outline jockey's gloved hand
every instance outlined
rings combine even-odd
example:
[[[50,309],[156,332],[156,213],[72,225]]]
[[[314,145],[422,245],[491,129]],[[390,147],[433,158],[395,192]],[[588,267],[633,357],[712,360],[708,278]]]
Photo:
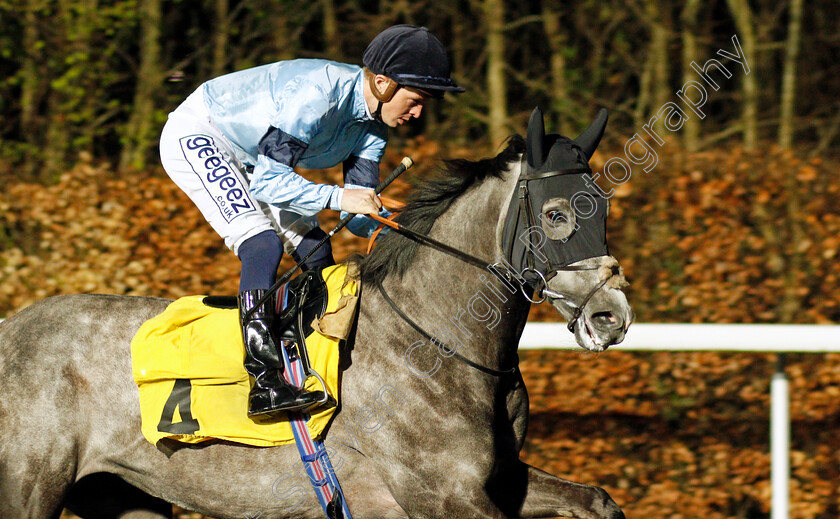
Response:
[[[346,228],[351,231],[354,235],[365,238],[369,238],[380,224],[376,221],[363,214],[358,214],[347,224]],[[386,218],[392,215],[392,213],[383,207],[378,212],[379,216]],[[387,233],[390,229],[386,225],[377,237],[377,240]],[[341,219],[349,213],[341,212]]]

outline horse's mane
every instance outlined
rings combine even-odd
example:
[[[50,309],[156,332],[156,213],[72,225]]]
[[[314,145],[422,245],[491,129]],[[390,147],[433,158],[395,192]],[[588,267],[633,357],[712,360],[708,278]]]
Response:
[[[506,148],[495,157],[474,161],[462,159],[444,160],[442,170],[436,178],[426,181],[416,188],[408,200],[405,210],[395,220],[420,233],[427,234],[431,229],[436,219],[450,207],[454,200],[474,185],[489,177],[501,178],[511,162],[518,159],[519,155],[525,151],[525,141],[520,135],[514,135],[508,138]],[[392,274],[402,277],[412,263],[417,251],[418,243],[391,231],[379,241],[371,254],[363,258],[360,263],[361,275],[364,282],[381,282],[387,275]]]

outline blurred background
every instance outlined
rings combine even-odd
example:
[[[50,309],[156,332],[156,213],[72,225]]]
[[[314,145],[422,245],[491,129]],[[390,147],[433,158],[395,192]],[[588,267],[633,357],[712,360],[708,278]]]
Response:
[[[195,208],[161,170],[156,144],[167,114],[200,84],[218,75],[273,61],[303,57],[358,63],[369,40],[387,26],[400,22],[427,26],[448,46],[455,78],[468,92],[428,104],[421,119],[392,132],[382,170],[389,171],[407,154],[419,164],[386,193],[403,198],[445,158],[495,156],[507,135],[524,132],[531,109],[542,106],[549,131],[576,137],[601,107],[610,109],[610,124],[592,166],[599,171],[611,157],[625,157],[625,143],[638,133],[658,155],[658,163],[646,173],[634,164],[631,178],[616,188],[609,224],[609,246],[632,282],[626,291],[639,322],[780,323],[837,323],[840,319],[837,254],[840,243],[840,185],[835,161],[840,153],[840,4],[833,0],[746,0],[466,1],[108,0],[0,0],[0,261],[0,318],[52,294],[88,292],[173,297],[199,293],[232,294],[238,285],[239,264]],[[530,391],[532,420],[524,457],[532,464],[566,478],[605,487],[630,517],[769,518],[768,382],[775,358],[770,354],[622,353],[620,345],[599,356],[576,352],[524,351],[522,370]],[[840,518],[840,355],[789,355],[793,424],[791,518]],[[687,81],[701,81],[691,62],[701,66],[714,57],[729,69],[730,79],[712,72],[721,89],[709,89],[702,120],[676,94]],[[655,142],[643,127],[670,101],[688,116],[677,131],[655,125],[663,144]],[[333,241],[337,260],[364,248],[364,243],[345,232]],[[340,183],[340,169],[302,172],[320,182]],[[736,53],[735,34],[750,72],[717,52]],[[532,320],[558,320],[557,313],[535,305]]]

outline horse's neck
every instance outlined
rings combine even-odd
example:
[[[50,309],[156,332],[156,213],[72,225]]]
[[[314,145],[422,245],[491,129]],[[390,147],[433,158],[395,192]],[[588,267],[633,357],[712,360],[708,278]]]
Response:
[[[489,270],[479,268],[453,256],[421,245],[412,266],[401,279],[387,279],[385,285],[397,304],[409,310],[409,315],[423,316],[419,325],[438,338],[442,335],[453,334],[465,345],[471,345],[469,356],[474,360],[480,360],[491,367],[509,366],[515,353],[516,343],[528,310],[527,304],[519,293],[511,293]],[[439,217],[429,234],[437,240],[491,263],[499,258],[500,221],[506,211],[514,185],[509,172],[507,180],[488,179],[461,195],[444,214]]]

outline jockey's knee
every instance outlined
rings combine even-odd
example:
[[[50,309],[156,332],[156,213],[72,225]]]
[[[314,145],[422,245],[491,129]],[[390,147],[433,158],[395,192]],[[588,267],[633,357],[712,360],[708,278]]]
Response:
[[[298,263],[310,253],[328,234],[319,227],[315,227],[306,234],[297,248],[292,254],[293,258]],[[334,265],[335,263],[332,253],[331,243],[328,241],[316,250],[312,256],[303,265],[303,270],[311,270],[318,267]]]

